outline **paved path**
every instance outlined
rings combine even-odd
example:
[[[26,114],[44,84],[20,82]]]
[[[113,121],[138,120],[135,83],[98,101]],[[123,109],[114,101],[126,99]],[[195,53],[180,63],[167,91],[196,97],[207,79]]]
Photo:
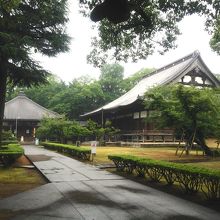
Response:
[[[104,220],[137,220],[141,219],[146,220],[154,220],[158,219],[169,220],[220,220],[220,214],[212,210],[170,195],[110,173],[92,166],[88,165],[56,153],[34,146],[24,146],[26,154],[34,163],[34,165],[52,182],[26,192],[18,194],[8,198],[0,200],[0,211],[11,211],[14,215],[13,220],[69,220],[73,219]]]

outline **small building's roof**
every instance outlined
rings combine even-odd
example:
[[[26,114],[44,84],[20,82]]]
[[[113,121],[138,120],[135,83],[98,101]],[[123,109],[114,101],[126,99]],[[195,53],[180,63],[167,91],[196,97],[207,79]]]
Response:
[[[5,103],[4,118],[4,119],[9,120],[13,120],[17,119],[22,120],[36,120],[40,121],[41,120],[45,117],[55,118],[58,117],[62,117],[57,113],[47,109],[40,105],[36,103],[30,99],[22,92],[20,92],[20,94],[18,96],[11,100]]]
[[[179,82],[182,77],[188,73],[196,68],[202,71],[203,74],[205,74],[211,84],[217,87],[220,86],[220,82],[217,79],[211,72],[205,64],[202,59],[199,52],[195,50],[195,52],[161,68],[142,78],[133,88],[123,95],[115,100],[93,111],[87,113],[81,116],[86,116],[90,115],[106,110],[114,109],[122,106],[126,106],[133,103],[139,99],[139,98],[144,96],[145,92],[151,88],[156,86]]]

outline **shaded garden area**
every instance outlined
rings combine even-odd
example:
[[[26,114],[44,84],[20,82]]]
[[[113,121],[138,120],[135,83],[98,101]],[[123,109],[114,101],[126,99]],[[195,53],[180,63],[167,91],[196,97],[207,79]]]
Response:
[[[17,159],[15,163],[9,167],[0,167],[0,199],[3,198],[8,197],[15,194],[32,189],[36,187],[47,183],[45,179],[42,176],[33,166],[25,156],[22,156]]]

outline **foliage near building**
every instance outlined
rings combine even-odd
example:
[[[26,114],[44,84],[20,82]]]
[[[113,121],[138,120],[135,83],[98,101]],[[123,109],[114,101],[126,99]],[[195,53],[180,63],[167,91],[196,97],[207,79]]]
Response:
[[[69,140],[74,142],[74,141],[91,140],[104,141],[105,138],[108,139],[112,137],[114,135],[119,131],[112,126],[110,121],[106,122],[104,127],[101,126],[91,120],[87,121],[86,125],[82,126],[79,122],[75,121],[70,121],[64,118],[56,119],[48,118],[46,118],[41,121],[40,126],[37,130],[36,133],[37,138],[41,140],[50,140],[61,143],[65,143]]]
[[[48,84],[35,87],[27,88],[23,88],[26,95],[31,99],[44,107],[64,115],[70,120],[79,119],[79,116],[87,112],[97,108],[107,103],[120,96],[129,90],[145,75],[154,70],[152,69],[143,69],[134,74],[128,78],[124,78],[123,67],[118,64],[107,64],[102,70],[100,76],[98,80],[91,79],[89,76],[85,76],[75,79],[69,84],[64,83],[64,82],[55,76],[48,77]],[[7,93],[7,101],[13,98],[20,92],[21,88],[17,87],[17,88],[10,86]]]
[[[86,127],[82,127],[78,122],[66,120],[65,118],[56,119],[46,118],[41,121],[40,126],[36,131],[36,135],[39,139],[44,140],[49,140],[58,141],[56,142],[64,143],[68,140],[76,140],[80,139],[80,137],[88,135],[90,133],[88,129]]]
[[[187,87],[180,85],[169,85],[154,88],[146,93],[146,105],[148,109],[154,110],[151,118],[157,126],[161,128],[168,127],[173,128],[176,134],[180,137],[182,136],[186,142],[187,151],[192,147],[194,142],[201,146],[207,155],[213,155],[212,151],[206,146],[205,139],[208,137],[214,137],[219,138],[220,132],[220,98],[219,100],[220,91],[217,89],[204,89],[193,87]]]

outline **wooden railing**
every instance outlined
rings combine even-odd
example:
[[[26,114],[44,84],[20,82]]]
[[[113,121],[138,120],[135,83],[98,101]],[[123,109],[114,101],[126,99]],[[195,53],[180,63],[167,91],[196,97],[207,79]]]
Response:
[[[127,141],[137,142],[156,141],[162,141],[164,142],[169,140],[170,141],[175,141],[175,138],[173,130],[169,129],[170,130],[166,129],[167,130],[135,130],[123,131],[121,134],[122,139],[123,139]]]

